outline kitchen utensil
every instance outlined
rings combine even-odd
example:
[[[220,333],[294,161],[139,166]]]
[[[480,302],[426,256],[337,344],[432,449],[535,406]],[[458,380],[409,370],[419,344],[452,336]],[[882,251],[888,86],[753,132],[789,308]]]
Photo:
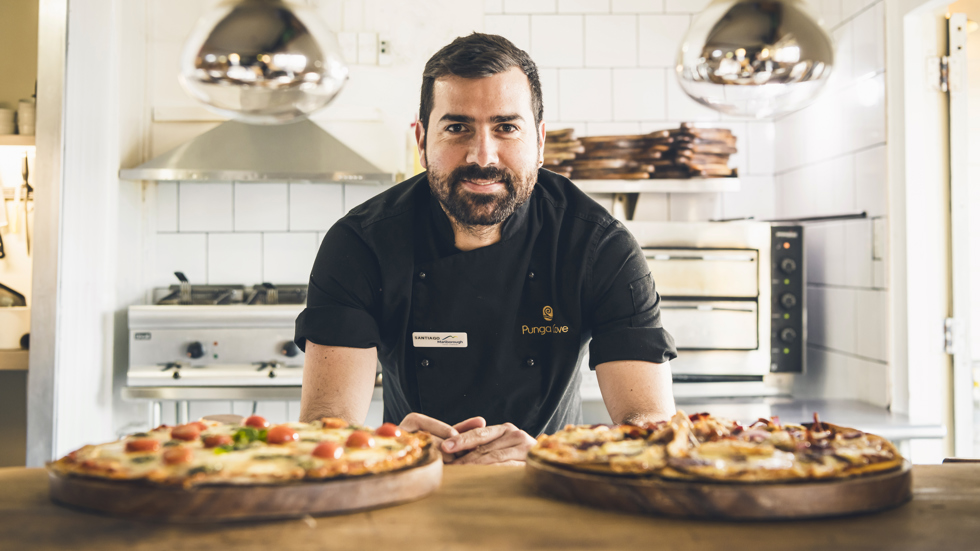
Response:
[[[716,0],[695,17],[684,38],[677,56],[676,71],[682,89],[695,101],[725,114],[763,118],[793,111],[813,101],[828,81],[834,64],[834,48],[830,37],[811,13],[805,0]]]
[[[206,523],[252,519],[294,518],[309,515],[338,514],[382,507],[418,500],[437,490],[442,480],[442,462],[439,450],[431,445],[427,457],[418,466],[394,472],[321,482],[301,481],[289,484],[205,486],[191,490],[120,481],[108,481],[60,475],[49,470],[50,498],[57,503],[124,517],[194,523]]]
[[[187,93],[218,113],[254,124],[280,124],[304,118],[327,105],[338,93],[349,75],[335,36],[322,22],[313,7],[279,0],[226,0],[207,12],[199,21],[186,42],[181,58],[179,80]]]

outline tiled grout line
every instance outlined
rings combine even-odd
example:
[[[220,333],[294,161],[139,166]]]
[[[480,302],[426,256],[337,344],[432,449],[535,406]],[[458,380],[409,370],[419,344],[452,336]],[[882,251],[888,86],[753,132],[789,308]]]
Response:
[[[856,18],[869,10],[873,8],[878,4],[884,2],[884,0],[876,0],[863,8],[848,18],[839,22],[833,27],[827,30],[831,32],[835,32],[841,27],[846,24],[852,22]]]
[[[820,160],[806,163],[792,168],[774,172],[772,177],[780,177],[794,172],[813,167],[816,165],[836,160],[838,160],[851,155],[855,155],[878,147],[886,146],[888,142],[878,142],[857,149]]]
[[[889,366],[890,364],[886,360],[882,360],[836,349],[823,345],[811,342],[807,342],[807,348],[812,348],[820,351],[833,353],[876,364],[884,366]]]

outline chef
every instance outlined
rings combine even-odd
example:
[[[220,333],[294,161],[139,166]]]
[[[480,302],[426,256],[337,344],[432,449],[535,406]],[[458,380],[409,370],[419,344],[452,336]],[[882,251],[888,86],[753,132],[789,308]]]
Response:
[[[426,430],[435,436],[447,463],[513,463],[523,461],[536,436],[582,420],[579,365],[588,349],[590,367],[595,369],[605,405],[614,422],[639,424],[666,419],[675,412],[668,361],[676,356],[673,340],[661,323],[658,295],[640,247],[622,224],[568,180],[542,168],[545,133],[541,88],[536,66],[526,53],[500,36],[475,33],[455,40],[435,54],[425,65],[416,140],[425,172],[398,184],[350,211],[325,236],[312,270],[307,307],[297,319],[295,342],[306,351],[300,420],[308,421],[329,416],[363,424],[370,403],[378,361],[383,369],[384,419],[408,430]]]

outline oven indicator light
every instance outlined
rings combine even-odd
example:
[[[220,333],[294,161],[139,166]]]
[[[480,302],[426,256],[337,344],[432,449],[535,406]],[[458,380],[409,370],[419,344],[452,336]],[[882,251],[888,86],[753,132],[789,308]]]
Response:
[[[790,279],[786,278],[788,279],[784,279],[784,283],[785,285],[789,285],[790,283]]]
[[[218,344],[217,340],[216,342],[215,340],[213,343],[213,346],[217,346]]]
[[[784,354],[788,354],[790,353],[790,349],[788,348],[784,348],[783,351]]]
[[[783,315],[784,319],[788,319],[790,318],[790,314],[788,313],[784,313]]]
[[[213,358],[216,359],[218,359],[218,354],[213,354]]]
[[[788,242],[784,242],[783,244],[783,248],[785,249],[789,249],[790,247],[790,243]]]

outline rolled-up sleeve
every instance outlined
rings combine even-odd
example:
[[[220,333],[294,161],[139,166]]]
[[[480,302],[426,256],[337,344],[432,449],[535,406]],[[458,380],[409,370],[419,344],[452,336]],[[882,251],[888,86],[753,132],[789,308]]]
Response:
[[[322,242],[314,264],[309,283],[307,306],[296,319],[295,342],[304,351],[307,340],[321,345],[366,348],[378,346],[380,342],[380,334],[375,315],[380,303],[381,283],[380,268],[377,258],[355,229],[342,219],[328,231]]]
[[[605,362],[630,360],[663,363],[677,357],[677,353],[673,338],[663,326],[660,311],[660,299],[643,253],[637,242],[621,223],[613,222],[598,239],[592,255],[591,277],[587,281],[590,296],[592,336],[590,347],[590,369]]]

